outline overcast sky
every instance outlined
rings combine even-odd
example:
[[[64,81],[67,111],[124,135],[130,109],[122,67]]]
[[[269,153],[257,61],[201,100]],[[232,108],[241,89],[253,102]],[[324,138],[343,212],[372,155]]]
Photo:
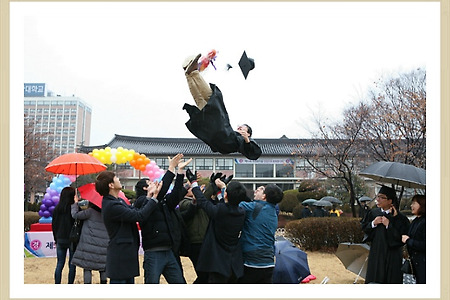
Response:
[[[79,96],[93,108],[90,146],[109,143],[115,134],[154,137],[193,137],[184,125],[189,116],[181,108],[185,102],[193,104],[181,66],[185,56],[217,49],[218,53],[216,63],[218,70],[209,69],[204,74],[206,80],[217,84],[222,91],[232,126],[248,122],[253,128],[255,138],[279,138],[284,134],[291,138],[307,137],[313,114],[338,119],[346,106],[360,99],[377,78],[421,67],[427,68],[427,110],[428,140],[435,147],[428,147],[427,167],[428,197],[439,202],[439,145],[439,95],[440,19],[439,2],[405,3],[294,3],[240,3],[236,2],[198,3],[106,3],[45,3],[11,2],[11,166],[22,159],[17,147],[22,143],[19,131],[23,123],[23,83],[45,83],[55,94]],[[131,294],[136,297],[197,295],[201,297],[220,296],[226,297],[259,296],[278,298],[280,290],[266,286],[252,292],[233,289],[215,289],[210,286],[188,292],[180,288],[152,287],[151,291],[142,285],[137,285]],[[13,282],[19,286],[10,295],[18,297],[67,295],[69,288],[52,286],[51,293],[45,285],[23,286],[23,268],[11,268]],[[322,285],[318,294],[317,285],[303,285],[300,293],[295,285],[282,288],[286,295],[332,297],[349,291],[335,285]],[[438,277],[423,287],[396,287],[386,293],[393,297],[436,297],[440,290]],[[439,230],[439,214],[429,220],[432,231],[437,237],[427,242],[429,264],[433,275],[439,272]],[[19,240],[11,244],[11,258],[21,266],[23,238],[21,209],[15,209],[11,236]],[[106,290],[95,286],[83,288],[84,294],[100,296],[129,297],[130,291],[111,286]],[[245,81],[236,64],[244,49],[257,65]],[[351,285],[352,296],[381,292],[375,286]],[[22,168],[11,168],[14,178],[23,178]],[[20,181],[12,181],[11,190],[20,190]],[[229,71],[224,71],[227,63],[234,67]]]
[[[181,108],[185,102],[193,104],[181,65],[186,56],[217,49],[216,70],[210,67],[204,74],[205,80],[217,84],[222,91],[232,127],[245,123],[252,125],[255,138],[279,138],[284,134],[291,138],[308,137],[314,114],[339,119],[344,108],[360,99],[371,85],[380,77],[429,65],[439,46],[438,19],[438,4],[425,3],[281,3],[176,3],[99,3],[65,3],[29,6],[24,21],[24,82],[47,83],[47,88],[57,94],[78,96],[92,107],[91,146],[109,142],[115,134],[158,137],[193,137],[184,125],[189,116]],[[237,64],[244,49],[255,62],[255,67],[245,81]],[[234,67],[227,72],[225,68],[227,62]]]

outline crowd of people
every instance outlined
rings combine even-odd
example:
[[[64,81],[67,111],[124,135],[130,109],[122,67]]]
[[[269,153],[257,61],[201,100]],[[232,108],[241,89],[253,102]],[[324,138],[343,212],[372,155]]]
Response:
[[[82,267],[84,274],[84,284],[92,283],[92,271],[100,271],[100,283],[124,283],[133,284],[140,271],[138,256],[140,241],[137,222],[141,230],[144,259],[142,267],[144,271],[144,283],[158,284],[162,275],[168,283],[185,284],[180,256],[187,256],[192,261],[197,277],[194,283],[271,283],[275,264],[274,242],[278,221],[277,205],[283,198],[283,191],[275,183],[257,187],[251,200],[243,184],[220,173],[212,173],[206,188],[198,185],[198,173],[185,168],[192,160],[185,161],[181,153],[169,159],[168,170],[159,183],[145,178],[138,181],[135,187],[136,200],[131,206],[118,196],[122,186],[116,174],[110,171],[99,173],[95,184],[97,192],[103,197],[101,208],[90,202],[88,209],[80,210],[75,189],[71,187],[64,188],[61,193],[61,199],[54,212],[53,221],[53,232],[57,247],[57,265],[55,271],[55,283],[61,283],[61,273],[65,263],[67,250],[69,250],[69,284],[74,282],[76,266]],[[412,199],[411,210],[416,217],[412,223],[396,207],[396,193],[392,188],[383,186],[377,196],[377,207],[367,211],[361,222],[366,242],[370,243],[366,283],[402,283],[402,249],[407,247],[417,283],[425,283],[425,231],[425,196],[417,195]],[[80,242],[75,246],[68,238],[74,219],[84,220]],[[308,218],[313,215],[307,206]]]

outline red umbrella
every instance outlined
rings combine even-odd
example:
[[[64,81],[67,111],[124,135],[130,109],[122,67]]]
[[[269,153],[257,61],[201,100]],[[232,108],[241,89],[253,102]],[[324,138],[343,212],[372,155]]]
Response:
[[[60,156],[55,159],[46,166],[46,171],[56,174],[73,175],[82,175],[96,173],[106,170],[106,166],[97,159],[87,154],[83,153],[69,153]]]
[[[92,203],[101,208],[102,206],[102,202],[103,196],[100,195],[95,189],[95,185],[94,183],[90,183],[85,185],[84,185],[79,188],[78,189],[82,198],[88,200]],[[130,205],[131,204],[130,202],[122,191],[119,192],[119,197],[125,200],[126,203]]]

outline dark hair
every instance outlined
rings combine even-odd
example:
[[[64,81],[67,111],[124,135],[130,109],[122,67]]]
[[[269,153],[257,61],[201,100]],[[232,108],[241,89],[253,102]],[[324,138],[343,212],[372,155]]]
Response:
[[[63,188],[60,195],[60,199],[58,203],[55,207],[54,211],[56,211],[59,213],[65,213],[69,211],[70,213],[70,207],[74,202],[75,193],[75,189],[72,187],[66,187],[64,188]]]
[[[252,136],[252,128],[247,124],[242,124],[248,128],[247,131],[250,137]]]
[[[247,194],[247,192],[245,186],[241,183],[237,181],[231,181],[228,185],[226,189],[228,201],[229,204],[237,206],[241,201],[245,201],[248,199]]]
[[[424,195],[416,195],[412,197],[412,202],[417,202],[420,206],[419,210],[418,211],[418,215],[423,216],[427,215],[426,214],[426,196]]]
[[[136,199],[142,196],[147,194],[147,191],[142,188],[147,187],[148,187],[147,180],[149,180],[149,178],[143,178],[139,180],[135,186],[136,198]]]
[[[107,196],[109,193],[109,184],[113,182],[114,181],[115,173],[110,171],[103,171],[97,176],[95,184],[95,188],[98,193],[103,196]]]
[[[266,196],[266,201],[273,204],[276,204],[282,201],[284,195],[282,190],[281,189],[281,188],[274,184],[268,184],[265,188],[264,193]]]

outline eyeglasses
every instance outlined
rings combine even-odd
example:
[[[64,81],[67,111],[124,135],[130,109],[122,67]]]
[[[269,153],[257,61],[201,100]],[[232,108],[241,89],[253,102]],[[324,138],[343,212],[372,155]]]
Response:
[[[376,198],[378,199],[382,199],[386,200],[389,199],[385,196],[381,195],[377,195]]]

